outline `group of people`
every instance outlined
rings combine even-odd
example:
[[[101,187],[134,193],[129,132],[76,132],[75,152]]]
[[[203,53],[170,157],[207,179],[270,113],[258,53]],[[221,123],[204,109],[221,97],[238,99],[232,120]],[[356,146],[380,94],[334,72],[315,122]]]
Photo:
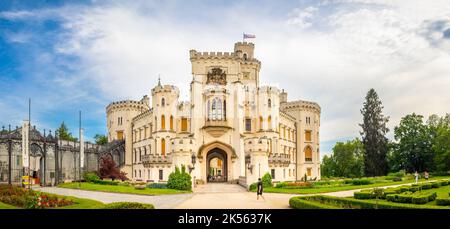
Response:
[[[414,174],[415,178],[415,183],[418,183],[419,175],[419,174],[416,170]],[[429,174],[427,170],[426,172],[425,170],[424,175],[425,180],[428,180],[429,178]]]

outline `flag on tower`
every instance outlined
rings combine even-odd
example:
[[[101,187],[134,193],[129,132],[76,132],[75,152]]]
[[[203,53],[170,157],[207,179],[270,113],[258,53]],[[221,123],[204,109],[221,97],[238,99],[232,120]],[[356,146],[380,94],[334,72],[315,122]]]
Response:
[[[243,37],[244,39],[255,38],[256,38],[256,36],[251,34],[245,34],[244,32]]]

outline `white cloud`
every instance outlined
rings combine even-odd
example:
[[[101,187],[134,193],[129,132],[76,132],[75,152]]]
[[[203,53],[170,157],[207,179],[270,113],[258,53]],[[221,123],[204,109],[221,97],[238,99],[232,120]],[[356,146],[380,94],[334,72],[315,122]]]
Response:
[[[313,18],[318,9],[318,8],[310,6],[304,9],[298,8],[297,8],[293,10],[290,14],[291,14],[290,18],[285,22],[288,23],[286,24],[295,26],[301,29],[305,29],[311,27]]]

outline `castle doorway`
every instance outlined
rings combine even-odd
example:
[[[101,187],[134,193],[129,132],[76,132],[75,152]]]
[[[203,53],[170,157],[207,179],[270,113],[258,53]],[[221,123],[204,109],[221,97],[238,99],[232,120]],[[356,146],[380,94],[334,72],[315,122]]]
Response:
[[[206,173],[207,177],[207,182],[227,182],[228,177],[227,174],[228,169],[227,166],[227,155],[225,151],[219,148],[214,148],[207,152],[207,161],[206,159],[207,165]]]

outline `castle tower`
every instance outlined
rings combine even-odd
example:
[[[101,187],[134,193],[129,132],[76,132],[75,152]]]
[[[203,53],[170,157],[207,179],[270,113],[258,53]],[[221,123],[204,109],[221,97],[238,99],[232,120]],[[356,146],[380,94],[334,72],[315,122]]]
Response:
[[[131,173],[132,155],[132,119],[136,116],[150,109],[146,103],[145,105],[145,97],[140,101],[127,100],[121,101],[113,102],[108,105],[106,109],[107,119],[108,138],[108,142],[111,142],[115,140],[125,140],[125,164],[122,170],[129,174]]]
[[[237,53],[241,53],[243,59],[246,60],[252,60],[254,57],[254,45],[253,43],[243,42],[236,42],[234,46],[234,52]]]

